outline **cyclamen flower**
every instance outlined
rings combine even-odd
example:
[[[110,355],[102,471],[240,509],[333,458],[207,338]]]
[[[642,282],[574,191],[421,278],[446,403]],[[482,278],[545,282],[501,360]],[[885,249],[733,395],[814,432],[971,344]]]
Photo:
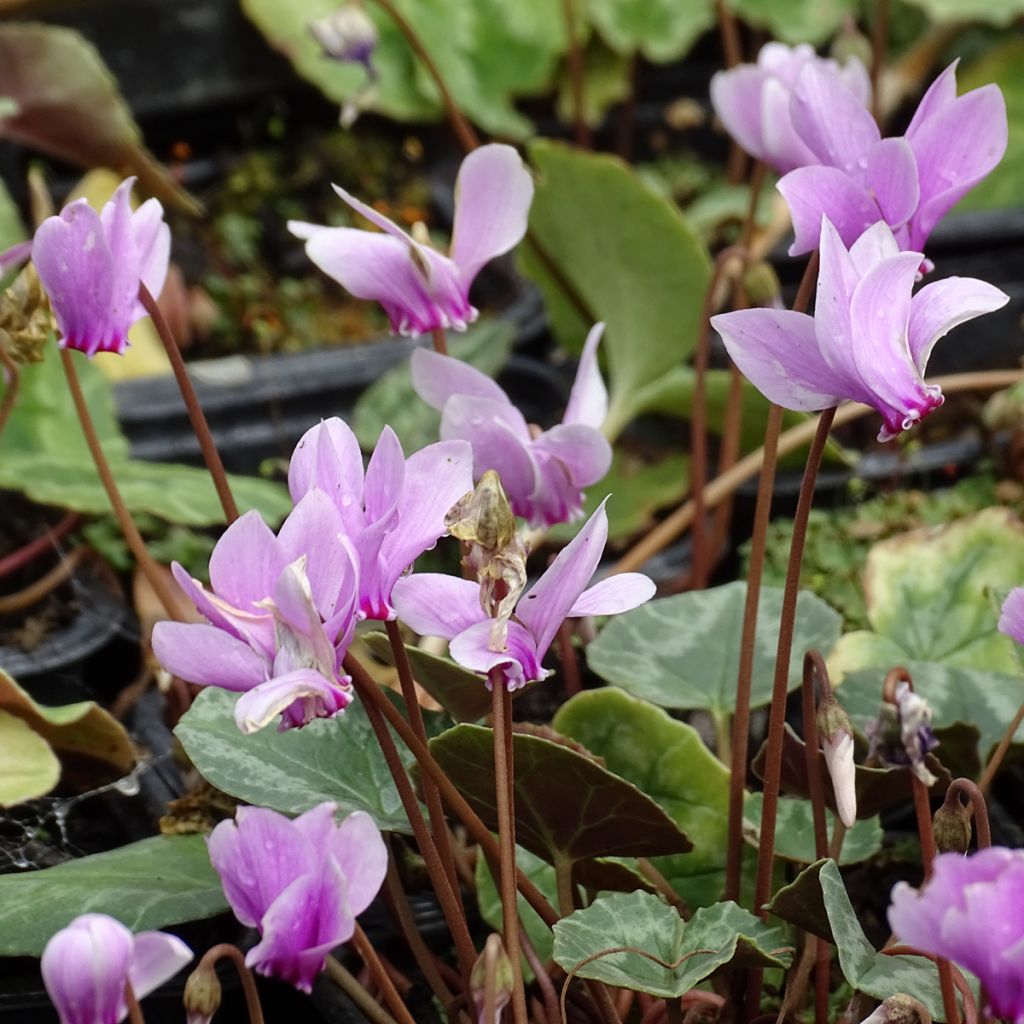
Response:
[[[638,573],[618,574],[585,589],[597,568],[607,539],[607,517],[603,503],[535,584],[522,595],[507,626],[506,643],[496,643],[491,619],[481,607],[478,583],[440,574],[419,573],[399,580],[394,589],[394,603],[401,620],[418,633],[448,638],[450,656],[458,663],[487,677],[488,689],[496,677],[511,691],[550,675],[541,664],[564,618],[616,614],[640,606],[653,596],[656,588],[650,578]]]
[[[83,197],[65,206],[59,215],[48,217],[35,232],[31,255],[40,280],[49,297],[60,333],[59,346],[81,350],[89,357],[100,351],[122,353],[129,343],[127,337],[130,326],[147,315],[138,297],[141,282],[156,297],[161,292],[167,274],[170,250],[170,232],[163,220],[163,206],[155,199],[149,199],[133,212],[130,197],[135,178],[125,179],[98,215]]]
[[[750,154],[783,174],[796,168],[821,162],[795,130],[790,113],[790,98],[800,73],[810,64],[832,80],[836,89],[845,89],[863,109],[867,109],[871,98],[871,86],[868,72],[860,60],[852,58],[841,66],[834,60],[818,57],[811,46],[804,44],[792,47],[775,41],[764,45],[759,52],[756,64],[745,63],[728,70],[717,72],[711,79],[710,94],[715,112],[731,136]]]
[[[441,437],[447,440],[461,437],[473,445],[474,477],[479,480],[488,469],[496,470],[515,513],[527,519],[532,526],[547,526],[576,519],[582,513],[583,488],[602,480],[611,465],[611,446],[600,430],[607,413],[608,399],[597,361],[597,348],[605,325],[597,323],[588,335],[562,424],[536,434],[497,383],[482,372],[454,358],[423,349],[414,351],[411,361],[413,384],[421,399],[442,412]]]
[[[925,756],[940,744],[932,730],[932,710],[927,701],[913,690],[909,683],[902,681],[895,686],[895,704],[886,702],[882,704],[879,718],[868,724],[866,731],[870,744],[868,758],[889,766],[909,766],[916,776],[929,788],[938,780],[926,765]]]
[[[957,853],[944,853],[934,859],[932,876],[919,891],[902,882],[894,886],[888,915],[890,925],[899,940],[925,952],[949,959],[976,975],[989,999],[988,1013],[994,1017],[1024,1023],[1024,851],[992,847],[965,857]]]
[[[472,452],[468,443],[458,440],[432,444],[405,459],[399,440],[389,426],[383,429],[364,473],[359,443],[343,420],[332,417],[307,431],[296,447],[289,468],[289,487],[293,500],[300,503],[313,488],[325,493],[333,503],[343,532],[351,543],[358,565],[358,607],[361,618],[394,619],[390,596],[396,579],[446,532],[445,514],[472,486]]]
[[[790,117],[797,136],[814,155],[813,166],[802,166],[783,177],[777,185],[790,207],[796,237],[789,255],[803,254],[816,248],[822,215],[832,222],[846,245],[852,244],[869,226],[882,219],[890,226],[901,248],[921,252],[937,222],[999,163],[1006,149],[1008,132],[1005,102],[999,88],[992,83],[957,97],[956,61],[939,76],[922,99],[904,137],[881,138],[877,124],[861,102],[836,77],[810,64],[797,77],[790,105]]]
[[[330,228],[292,220],[288,225],[293,234],[306,241],[306,253],[317,266],[357,298],[378,301],[388,315],[393,332],[414,337],[438,329],[464,330],[479,314],[469,302],[469,289],[479,270],[492,259],[512,249],[525,236],[534,183],[517,152],[509,145],[489,144],[472,151],[462,163],[456,180],[454,225],[449,255],[444,255],[405,232],[391,220],[335,185],[335,190],[345,202],[384,233],[347,228]]]
[[[44,984],[63,1024],[118,1024],[129,1015],[125,999],[126,983],[130,982],[136,999],[141,999],[172,977],[193,958],[191,950],[179,938],[156,931],[145,931],[133,936],[129,929],[111,916],[90,913],[81,915],[50,938],[42,954],[41,967]]]
[[[1024,644],[1024,586],[1012,589],[1002,605],[998,627],[999,631],[1010,637],[1019,644]]]
[[[240,923],[258,929],[262,941],[247,953],[245,963],[256,972],[283,980],[308,993],[329,952],[354,934],[356,917],[365,910],[378,892],[387,871],[387,851],[379,830],[368,814],[358,811],[348,815],[340,825],[335,825],[336,804],[322,803],[293,820],[266,808],[241,807],[233,820],[219,823],[208,838],[210,858],[221,879],[227,899]]]
[[[887,442],[944,402],[940,388],[925,383],[924,373],[934,344],[956,325],[1004,306],[1009,297],[992,285],[976,279],[954,277],[934,282],[911,294],[923,254],[902,251],[885,223],[876,223],[847,250],[833,225],[825,218],[820,225],[820,265],[814,317],[788,310],[754,309],[721,314],[710,319],[738,367],[769,400],[794,411],[813,411],[833,407],[848,399],[872,406],[884,417],[878,440]]]
[[[379,38],[376,27],[359,2],[347,2],[326,16],[310,22],[309,27],[310,32],[323,49],[325,56],[343,63],[357,63],[363,66],[371,78],[377,78],[371,60]]]
[[[244,734],[257,731],[281,714],[280,730],[303,726],[314,718],[338,715],[353,700],[349,676],[341,674],[341,664],[354,630],[358,606],[358,561],[335,507],[323,492],[312,490],[297,504],[276,537],[254,510],[237,519],[223,534],[212,553],[209,570],[212,593],[176,563],[171,567],[177,581],[210,624],[160,622],[153,628],[153,652],[165,669],[196,685],[211,685],[243,694],[235,706],[235,722]]]

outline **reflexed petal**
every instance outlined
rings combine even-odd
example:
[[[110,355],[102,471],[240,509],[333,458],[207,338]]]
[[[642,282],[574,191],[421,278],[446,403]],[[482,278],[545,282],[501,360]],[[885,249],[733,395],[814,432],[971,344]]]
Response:
[[[341,869],[346,881],[348,909],[353,916],[357,916],[368,907],[380,889],[387,871],[388,852],[380,831],[370,816],[364,812],[356,811],[348,815],[330,838],[330,851]]]
[[[455,212],[450,255],[459,268],[461,281],[467,287],[484,264],[513,248],[525,235],[534,188],[532,178],[515,148],[506,145],[491,144],[478,147],[465,158],[458,173],[455,188]]]
[[[656,590],[654,582],[642,573],[623,573],[608,577],[583,592],[570,609],[567,617],[580,617],[618,614],[635,608],[654,597]]]
[[[288,483],[292,500],[297,503],[311,488],[316,487],[328,494],[344,516],[346,508],[362,505],[363,480],[363,462],[358,442],[353,432],[345,422],[337,417],[331,417],[306,431],[294,450],[289,466]]]
[[[392,601],[400,620],[421,636],[437,636],[450,639],[487,617],[480,604],[480,587],[476,582],[448,575],[429,573],[415,573],[397,580],[392,591]]]
[[[411,354],[410,365],[413,385],[420,398],[433,408],[442,411],[449,398],[459,394],[483,398],[504,404],[510,404],[508,396],[493,379],[465,362],[424,348],[418,348]]]
[[[926,91],[917,107],[906,132],[906,137],[909,138],[917,134],[927,126],[928,122],[932,120],[957,99],[956,71],[959,63],[958,57],[939,74]]]
[[[335,602],[334,614],[326,618],[323,625],[323,631],[329,640],[335,644],[336,649],[343,652],[351,641],[355,628],[360,598],[360,568],[358,555],[351,541],[346,536],[340,539],[340,553],[338,558],[341,568],[342,581]]]
[[[212,625],[161,621],[154,626],[152,634],[152,647],[155,656],[164,669],[180,678],[197,685],[210,685],[237,692],[244,692],[266,680],[268,675],[266,663],[247,643]]]
[[[307,724],[315,718],[332,717],[344,709],[352,700],[351,692],[339,684],[333,684],[313,669],[299,669],[263,683],[244,694],[236,703],[234,713],[236,724],[244,734],[251,734],[263,728],[279,715],[283,715],[278,731]]]
[[[12,246],[0,253],[0,274],[5,274],[15,266],[24,262],[32,256],[33,240],[29,239]]]
[[[558,629],[586,587],[596,570],[604,550],[608,527],[605,509],[606,498],[571,542],[560,551],[550,566],[535,584],[519,600],[516,610],[516,616],[535,638],[538,661],[542,659]]]
[[[529,431],[521,412],[509,403],[501,404],[489,400],[457,394],[447,402],[443,411],[440,433],[443,440],[462,439],[472,443],[474,458],[474,478],[479,479],[489,468],[498,472],[503,486],[510,499],[524,499],[534,492],[537,481],[537,471],[530,449]]]
[[[277,619],[290,627],[293,632],[306,638],[311,638],[315,631],[322,629],[320,616],[313,604],[311,589],[306,571],[307,556],[303,555],[284,569],[275,585],[270,603]]]
[[[868,154],[865,178],[869,189],[873,192],[886,222],[892,227],[896,228],[906,223],[917,209],[920,193],[917,162],[910,144],[903,138],[887,138],[876,144]]]
[[[999,631],[1010,637],[1020,644],[1024,644],[1024,587],[1017,587],[1012,590],[1003,603],[998,624]]]
[[[287,982],[304,992],[309,993],[316,975],[323,969],[326,956],[334,947],[350,939],[354,931],[354,917],[348,909],[345,894],[345,881],[340,870],[331,858],[317,872],[298,876],[266,911],[260,923],[262,941],[246,953],[246,965],[261,974]]]
[[[761,97],[766,77],[765,69],[750,65],[740,65],[729,70],[716,72],[710,81],[710,97],[714,111],[728,132],[745,151],[759,159],[765,156],[761,132]]]
[[[604,323],[598,323],[591,328],[582,351],[577,372],[563,419],[563,424],[582,424],[600,430],[607,415],[608,403],[608,392],[601,374],[597,357],[597,350],[605,328]]]
[[[129,971],[129,978],[136,998],[141,999],[172,978],[194,958],[192,952],[184,942],[175,936],[156,931],[145,931],[134,936],[133,958]]]
[[[848,57],[839,70],[840,78],[861,104],[868,108],[871,102],[872,94],[871,80],[868,70],[861,60],[856,57]]]
[[[501,669],[504,685],[510,690],[518,689],[530,682],[544,680],[550,673],[541,666],[543,652],[539,651],[530,633],[515,621],[509,621],[505,651],[497,652],[490,648],[492,621],[487,618],[461,633],[451,641],[449,649],[450,656],[461,665],[486,676],[493,670]]]
[[[291,827],[301,833],[310,843],[314,849],[322,854],[328,848],[331,838],[336,830],[335,815],[337,811],[337,805],[330,801],[326,801],[306,811],[291,821]]]
[[[711,318],[711,324],[720,335],[730,356],[742,372],[770,401],[796,411],[813,411],[837,405],[845,396],[842,387],[843,380],[826,363],[818,347],[812,318],[804,314],[783,310],[753,309],[721,314]]]
[[[142,309],[138,294],[141,266],[132,224],[131,192],[136,178],[130,177],[122,182],[100,212],[100,217],[109,251],[112,257],[113,277],[109,315],[113,322],[131,324],[136,318],[136,309]]]
[[[764,86],[761,101],[761,127],[765,161],[781,173],[785,173],[798,167],[817,164],[818,160],[796,132],[790,116],[791,92],[779,80],[769,79]]]
[[[865,231],[850,247],[848,255],[856,274],[857,279],[864,276],[872,267],[883,260],[895,256],[901,251],[899,245],[888,224],[880,220]],[[854,283],[849,289],[848,298],[852,298]]]
[[[256,510],[252,510],[241,516],[226,529],[214,548],[209,565],[211,585],[217,596],[243,611],[252,611],[252,604],[269,595],[286,563],[275,536]]]
[[[794,85],[790,113],[795,130],[822,164],[856,173],[860,161],[880,139],[879,129],[869,111],[832,69],[822,67],[816,62],[808,62],[801,71]]]
[[[137,259],[137,276],[154,297],[158,298],[164,287],[169,265],[171,241],[169,226],[163,221],[163,208],[157,199],[151,198],[145,202],[132,214],[131,228]],[[141,302],[136,298],[132,318],[134,322],[147,314]]]
[[[532,528],[546,528],[558,523],[575,521],[582,513],[583,493],[579,485],[573,481],[568,467],[559,459],[551,456],[538,447],[536,442],[531,448],[537,467],[537,483],[533,492],[526,499],[519,495],[508,495],[515,514],[526,519]]]
[[[540,453],[559,460],[565,468],[571,482],[578,487],[585,487],[600,480],[606,475],[611,464],[612,452],[610,443],[599,431],[587,425],[562,423],[545,432],[533,442],[532,449],[535,454]]]
[[[389,236],[400,241],[408,247],[418,252],[423,248],[406,232],[392,220],[339,186],[333,185],[333,189],[346,204]]]
[[[405,479],[405,459],[400,442],[391,427],[386,425],[381,432],[367,467],[363,495],[366,515],[369,522],[374,522],[380,519],[388,519],[395,514],[402,492]]]
[[[845,244],[849,247],[871,225],[882,218],[878,204],[866,189],[843,171],[833,167],[816,166],[799,168],[782,177],[777,185],[789,207],[793,223],[795,238],[788,255],[796,256],[813,251],[818,245],[823,215],[833,224]]]
[[[60,1016],[61,1024],[117,1024],[125,1015],[124,991],[133,949],[132,933],[118,921],[104,914],[83,914],[50,938],[42,954],[41,970],[45,987]]]
[[[911,300],[908,336],[911,356],[919,372],[923,376],[934,344],[954,327],[975,317],[1000,309],[1009,301],[1009,297],[999,289],[981,280],[953,277],[931,283],[922,288]]]
[[[807,63],[817,59],[815,51],[810,45],[805,43],[792,46],[776,41],[770,41],[762,46],[757,55],[757,66],[768,72],[788,88],[792,89],[800,72]]]
[[[235,819],[221,822],[212,831],[208,840],[210,860],[220,876],[226,897],[235,915],[242,924],[255,928],[272,903],[298,877],[316,872],[323,856],[300,830],[296,830],[286,816],[265,808],[240,807]]]

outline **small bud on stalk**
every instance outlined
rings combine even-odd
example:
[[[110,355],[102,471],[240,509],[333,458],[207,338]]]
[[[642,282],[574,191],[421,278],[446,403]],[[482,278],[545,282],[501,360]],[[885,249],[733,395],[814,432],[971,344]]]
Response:
[[[856,822],[857,800],[856,796],[853,730],[848,716],[833,694],[829,691],[818,707],[817,724],[821,745],[833,786],[839,818],[848,829]]]
[[[183,1002],[187,1017],[187,1024],[208,1024],[220,1006],[222,994],[221,984],[213,967],[202,962],[190,975],[186,982],[183,998]]]

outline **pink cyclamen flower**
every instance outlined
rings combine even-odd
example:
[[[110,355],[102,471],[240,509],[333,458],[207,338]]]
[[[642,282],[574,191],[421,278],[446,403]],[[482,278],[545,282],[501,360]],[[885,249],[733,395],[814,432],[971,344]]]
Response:
[[[775,41],[764,45],[759,52],[756,64],[745,63],[728,70],[718,72],[712,77],[710,89],[711,99],[715,112],[731,136],[750,154],[783,174],[799,167],[819,163],[818,158],[796,132],[790,115],[790,99],[798,77],[807,65],[812,65],[833,81],[836,89],[846,90],[861,107],[866,109],[871,101],[871,86],[868,72],[860,60],[853,57],[840,66],[835,60],[818,57],[811,46],[804,44],[792,47]]]
[[[209,570],[212,592],[175,563],[172,567],[176,580],[210,624],[160,622],[153,628],[152,647],[163,668],[196,685],[212,685],[243,694],[235,706],[235,721],[243,733],[256,732],[281,714],[280,730],[302,726],[317,717],[334,717],[352,701],[350,678],[342,673],[341,664],[354,631],[358,606],[358,560],[333,504],[323,492],[313,489],[298,503],[276,536],[254,510],[242,516],[225,531],[212,553]]]
[[[402,230],[397,224],[335,185],[336,192],[351,207],[382,230],[378,233],[350,228],[331,228],[290,220],[289,229],[306,243],[307,256],[321,269],[356,297],[379,302],[388,315],[393,332],[414,337],[437,329],[464,330],[479,314],[469,301],[469,288],[480,269],[490,260],[512,249],[524,236],[534,189],[532,179],[515,149],[507,145],[489,144],[476,149],[463,160],[456,182],[454,226],[449,255],[442,254]]]
[[[140,282],[156,297],[161,292],[167,274],[170,250],[170,232],[163,220],[163,206],[155,199],[149,199],[133,212],[130,197],[135,178],[126,179],[98,214],[83,197],[65,206],[59,214],[46,219],[35,232],[31,255],[42,285],[47,293],[60,333],[59,345],[80,350],[91,356],[100,351],[122,353],[129,343],[127,337],[131,325],[147,315],[139,299]]]
[[[497,472],[514,512],[536,527],[576,520],[582,512],[583,488],[602,480],[611,465],[611,446],[600,430],[607,413],[608,399],[597,361],[597,348],[605,325],[598,324],[589,332],[562,424],[536,435],[496,381],[460,360],[423,349],[414,352],[411,361],[413,385],[426,403],[442,411],[441,437],[446,440],[461,438],[473,444],[474,478],[478,479],[490,468]]]
[[[820,226],[820,265],[814,317],[788,310],[754,309],[721,314],[710,319],[738,367],[769,400],[794,411],[813,411],[833,407],[848,399],[872,406],[884,417],[878,440],[887,441],[911,426],[944,402],[939,387],[925,383],[924,373],[934,344],[956,325],[1005,305],[1009,297],[992,285],[976,279],[953,277],[930,284],[911,294],[923,255],[916,252],[901,252],[891,230],[881,221],[868,230],[847,250],[833,225],[824,218]]]
[[[1004,600],[998,625],[999,631],[1010,637],[1019,644],[1024,644],[1024,587],[1017,587],[1012,590]]]
[[[904,136],[882,139],[877,124],[866,109],[836,78],[813,66],[805,67],[795,83],[789,111],[796,134],[814,154],[816,166],[802,166],[783,177],[777,185],[790,207],[795,235],[791,256],[814,250],[823,214],[834,224],[845,244],[851,245],[867,227],[882,219],[890,226],[901,248],[921,252],[936,224],[961,198],[992,171],[1005,153],[1008,131],[1005,101],[999,88],[992,83],[957,97],[956,61],[937,78],[922,99]]]
[[[218,823],[208,840],[211,861],[220,876],[227,899],[240,923],[258,929],[262,941],[247,953],[245,963],[259,973],[283,980],[308,993],[317,974],[323,969],[328,952],[354,935],[356,918],[370,904],[382,884],[387,869],[387,851],[379,830],[369,815],[358,811],[348,815],[340,825],[335,824],[336,804],[322,803],[293,820],[266,808],[241,807],[234,820]]]
[[[1024,1022],[1024,851],[992,847],[965,857],[957,853],[944,853],[934,859],[932,876],[919,891],[902,882],[894,886],[888,915],[889,923],[899,940],[921,950],[953,961],[977,976],[988,996],[990,1015],[1020,1023]]]
[[[385,620],[395,618],[390,596],[396,580],[446,532],[445,513],[472,488],[472,450],[466,442],[457,440],[431,444],[406,459],[396,434],[386,425],[364,472],[358,440],[344,421],[332,417],[307,431],[296,447],[289,468],[289,487],[293,500],[299,502],[314,488],[326,494],[334,504],[342,528],[356,555],[359,572],[358,606],[360,617]]]
[[[488,687],[496,674],[510,691],[550,675],[541,665],[561,623],[568,617],[617,614],[639,606],[653,597],[656,588],[650,578],[638,573],[618,574],[585,589],[597,568],[607,539],[607,517],[603,503],[533,586],[522,595],[509,622],[505,645],[496,644],[491,620],[481,607],[478,583],[442,574],[417,573],[398,581],[394,590],[394,602],[399,618],[419,634],[448,638],[451,657],[463,666],[488,677]]]
[[[130,982],[136,998],[141,999],[172,977],[193,958],[191,950],[179,938],[156,931],[146,931],[135,935],[120,922],[105,914],[82,914],[50,938],[42,954],[41,967],[44,984],[63,1024],[119,1024],[128,1014],[125,998],[126,983]]]

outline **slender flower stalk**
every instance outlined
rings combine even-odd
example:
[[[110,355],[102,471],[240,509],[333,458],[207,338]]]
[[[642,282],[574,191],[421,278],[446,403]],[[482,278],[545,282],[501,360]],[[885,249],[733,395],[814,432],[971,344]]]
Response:
[[[216,979],[215,969],[218,962],[223,959],[230,960],[238,975],[242,986],[250,1024],[264,1024],[264,1015],[252,971],[246,964],[245,959],[238,947],[230,943],[220,943],[210,948],[204,955],[188,980],[185,992],[185,1006],[188,1016],[188,1024],[208,1024],[216,1008],[209,1009],[208,1013],[202,1012],[202,1007],[195,1004],[197,991],[192,979],[212,978],[212,982],[216,984],[216,1001],[219,1006],[219,983]]]
[[[357,923],[353,937],[352,943],[373,976],[388,1006],[398,1024],[417,1024],[404,1002],[371,942],[361,927]]]
[[[585,57],[579,34],[579,23],[575,0],[562,0],[563,17],[568,41],[568,52],[567,59],[571,90],[573,130],[576,145],[587,150],[591,147],[591,135],[586,116],[585,89],[586,85],[585,72]]]
[[[143,281],[139,283],[139,300],[153,322],[170,362],[190,419],[228,524],[237,520],[239,513],[221,458],[204,413],[196,395],[191,379],[172,331],[154,297]]]

